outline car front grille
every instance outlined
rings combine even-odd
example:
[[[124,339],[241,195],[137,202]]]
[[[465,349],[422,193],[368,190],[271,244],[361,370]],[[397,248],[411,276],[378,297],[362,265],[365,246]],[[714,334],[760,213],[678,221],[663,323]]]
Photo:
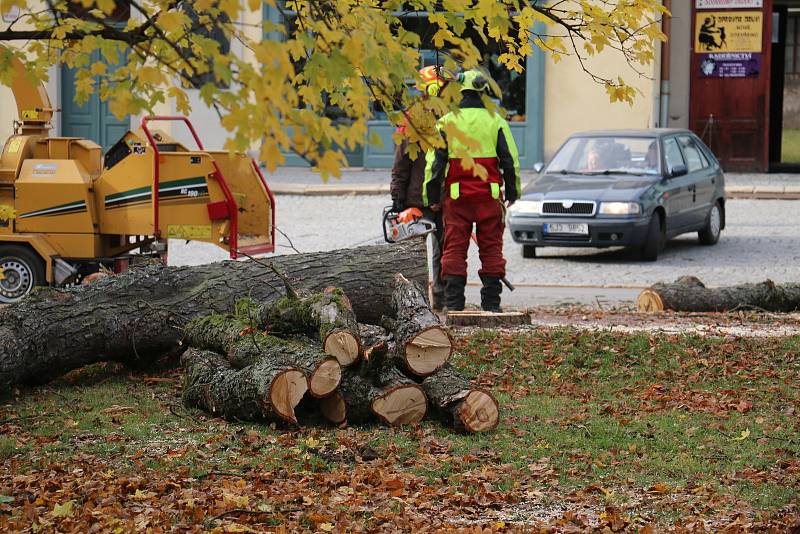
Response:
[[[542,208],[542,213],[548,215],[560,215],[583,216],[593,216],[595,212],[596,203],[589,201],[573,201],[566,200],[562,201],[544,201]]]

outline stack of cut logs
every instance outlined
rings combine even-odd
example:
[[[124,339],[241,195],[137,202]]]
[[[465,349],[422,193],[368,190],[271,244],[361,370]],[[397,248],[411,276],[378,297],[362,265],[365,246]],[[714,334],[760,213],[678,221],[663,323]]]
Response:
[[[429,414],[463,432],[482,432],[494,429],[499,421],[499,404],[489,392],[473,385],[447,362],[453,350],[452,339],[428,305],[423,293],[417,284],[397,274],[392,299],[393,318],[384,318],[382,326],[359,324],[344,292],[336,287],[316,293],[298,296],[287,284],[287,297],[262,305],[242,299],[233,315],[212,315],[192,320],[187,326],[185,340],[190,347],[181,358],[186,371],[183,397],[186,404],[232,420],[273,420],[298,424],[296,409],[305,397],[304,405],[315,404],[320,414],[333,424],[362,423],[375,420],[392,426],[419,422]]]

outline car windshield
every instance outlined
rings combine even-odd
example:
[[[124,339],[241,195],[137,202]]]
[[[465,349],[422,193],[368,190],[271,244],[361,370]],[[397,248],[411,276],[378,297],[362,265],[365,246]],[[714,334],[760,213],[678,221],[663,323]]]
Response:
[[[655,175],[660,174],[660,157],[657,139],[653,137],[580,136],[569,139],[557,153],[548,166],[547,173],[554,173],[596,175],[618,174]]]

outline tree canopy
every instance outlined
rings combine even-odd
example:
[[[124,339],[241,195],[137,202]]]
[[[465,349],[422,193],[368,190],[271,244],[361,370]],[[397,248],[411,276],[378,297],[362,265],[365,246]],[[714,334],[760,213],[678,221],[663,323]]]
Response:
[[[76,98],[80,102],[97,92],[117,117],[146,112],[171,98],[181,113],[190,112],[189,89],[197,89],[204,103],[218,110],[222,125],[231,132],[230,149],[260,148],[260,157],[271,169],[283,162],[282,153],[296,153],[317,167],[323,175],[336,174],[345,161],[342,148],[352,149],[364,142],[375,108],[383,110],[394,124],[407,124],[403,134],[409,138],[412,152],[441,142],[431,131],[431,110],[439,114],[457,105],[457,84],[449,84],[438,97],[423,99],[412,90],[423,48],[434,49],[447,73],[486,64],[479,45],[493,41],[500,52],[494,59],[502,68],[520,73],[537,47],[557,60],[566,54],[576,56],[590,79],[605,86],[611,101],[632,102],[637,91],[622,77],[604,77],[587,66],[586,59],[606,50],[622,55],[630,67],[629,75],[639,76],[654,59],[655,44],[663,38],[659,20],[665,12],[659,0],[387,0],[267,0],[263,3],[282,14],[278,23],[246,16],[247,12],[261,13],[262,0],[0,0],[0,42],[18,42],[16,47],[0,49],[0,82],[8,84],[11,74],[9,55],[16,54],[26,62],[31,76],[45,80],[49,66],[60,63],[76,68]],[[428,30],[422,34],[408,25],[409,16],[428,19]]]

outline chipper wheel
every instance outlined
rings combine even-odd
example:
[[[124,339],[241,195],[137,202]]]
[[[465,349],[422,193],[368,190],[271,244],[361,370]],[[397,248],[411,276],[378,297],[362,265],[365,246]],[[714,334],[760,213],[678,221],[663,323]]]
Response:
[[[30,292],[34,286],[46,284],[44,264],[37,254],[24,246],[0,244],[0,292],[0,304],[6,304],[18,301]]]

